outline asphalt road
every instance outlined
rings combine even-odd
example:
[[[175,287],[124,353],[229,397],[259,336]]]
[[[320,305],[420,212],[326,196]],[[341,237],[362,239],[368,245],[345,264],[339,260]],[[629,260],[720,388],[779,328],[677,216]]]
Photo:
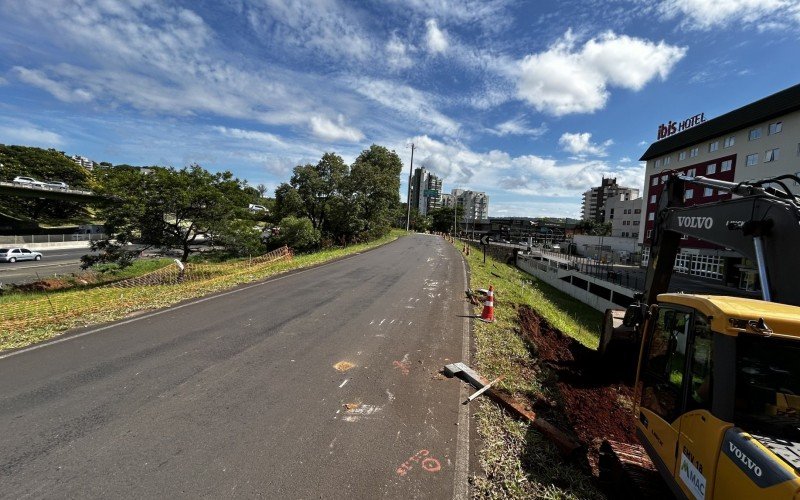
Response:
[[[67,274],[80,271],[80,257],[90,252],[89,247],[79,249],[65,249],[39,250],[43,255],[42,261],[25,261],[13,263],[0,262],[0,283],[9,284],[20,284],[35,281],[40,278],[48,277],[57,274]]]
[[[0,357],[0,492],[3,497],[95,497],[467,498],[469,415],[460,403],[468,393],[463,383],[438,375],[444,364],[466,358],[469,328],[463,296],[466,274],[458,251],[438,237],[414,234],[370,252],[333,263],[92,330],[76,332],[59,342]],[[341,362],[353,364],[346,372],[335,369]]]

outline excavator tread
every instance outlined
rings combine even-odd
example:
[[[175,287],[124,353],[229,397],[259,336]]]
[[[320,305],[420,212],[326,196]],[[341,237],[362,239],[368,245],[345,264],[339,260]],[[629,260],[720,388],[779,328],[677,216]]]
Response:
[[[600,449],[600,481],[612,498],[641,499],[645,498],[649,500],[669,499],[673,497],[654,465],[641,445],[631,444],[610,440],[605,440]]]

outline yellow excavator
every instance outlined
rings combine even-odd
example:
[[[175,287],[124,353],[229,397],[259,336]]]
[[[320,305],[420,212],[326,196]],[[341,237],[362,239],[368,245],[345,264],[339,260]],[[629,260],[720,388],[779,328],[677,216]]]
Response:
[[[800,199],[792,194],[786,183],[800,184],[796,176],[784,176],[752,182],[738,183],[671,173],[659,197],[644,290],[625,311],[607,310],[597,352],[605,359],[636,359],[634,414],[636,432],[642,448],[606,441],[601,447],[600,478],[611,490],[613,497],[654,497],[641,482],[641,456],[646,455],[676,498],[713,499],[765,499],[800,498]],[[680,242],[686,236],[738,251],[757,265],[762,289],[761,299],[667,292]],[[731,193],[733,198],[704,204],[685,206],[684,193],[690,183]]]

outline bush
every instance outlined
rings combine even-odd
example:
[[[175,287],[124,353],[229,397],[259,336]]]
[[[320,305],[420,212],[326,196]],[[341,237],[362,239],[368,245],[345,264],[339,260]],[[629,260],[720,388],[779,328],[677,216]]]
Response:
[[[319,230],[314,229],[311,220],[305,217],[301,218],[289,216],[284,218],[280,222],[280,233],[274,238],[279,246],[286,245],[299,252],[308,251],[318,247],[321,240],[321,234]]]

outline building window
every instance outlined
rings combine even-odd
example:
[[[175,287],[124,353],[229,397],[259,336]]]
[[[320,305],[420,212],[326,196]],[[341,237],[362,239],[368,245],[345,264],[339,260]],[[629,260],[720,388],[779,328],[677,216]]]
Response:
[[[758,128],[750,130],[749,135],[749,140],[751,141],[759,139],[761,136],[761,128]]]
[[[671,162],[671,157],[669,156],[664,158],[664,166],[666,166],[670,164]]]
[[[659,179],[656,175],[656,177],[653,177],[651,183],[652,186],[657,186],[659,181]]]
[[[692,168],[688,170],[686,174],[687,176],[694,177],[696,176],[696,169],[694,168]]]
[[[639,233],[638,232],[634,232],[633,234],[632,232],[632,237],[634,238],[638,238]]]
[[[649,204],[650,203],[656,203],[656,198],[658,197],[654,194],[650,196]]]
[[[695,147],[697,148],[692,148],[690,151],[690,157],[692,157],[693,158],[698,156],[699,152],[699,148]]]
[[[758,162],[758,154],[756,153],[754,154],[747,155],[746,160],[746,165],[748,166],[752,166],[757,164]]]
[[[719,148],[719,141],[715,141],[710,143],[709,144],[709,152],[714,152],[718,150]]]
[[[683,151],[679,153],[679,161],[681,161],[685,160],[686,156],[686,151]]]
[[[713,188],[707,187],[704,190],[704,197],[709,197],[713,196],[714,192]]]
[[[648,215],[648,219],[649,221],[653,221],[654,219],[654,212],[650,212]]]
[[[648,230],[647,233],[646,237],[649,238],[651,237],[652,231],[653,230]],[[646,249],[649,250],[649,249],[650,248]]]
[[[655,164],[655,168],[659,168],[661,165],[661,159],[657,159]]]
[[[688,200],[692,198],[693,198],[693,189],[687,189],[685,192],[684,200]]]
[[[669,176],[667,175],[662,175],[661,178],[662,183],[666,183],[667,180]]]
[[[634,220],[633,223],[634,226],[638,226],[640,223],[640,221],[638,220]]]
[[[766,150],[765,155],[764,162],[770,162],[778,160],[779,156],[780,149],[778,148],[774,148],[776,149]]]
[[[634,214],[639,214],[641,213],[641,209],[637,208],[635,209],[634,210]]]
[[[768,133],[769,135],[773,135],[781,132],[782,130],[782,122],[776,122],[770,124]]]
[[[735,136],[730,136],[726,138],[724,142],[724,146],[725,148],[732,147],[735,143]]]
[[[722,172],[729,171],[732,169],[732,160],[726,160],[721,163],[721,167],[720,171]]]
[[[716,163],[707,165],[706,175],[710,175],[716,173]]]

